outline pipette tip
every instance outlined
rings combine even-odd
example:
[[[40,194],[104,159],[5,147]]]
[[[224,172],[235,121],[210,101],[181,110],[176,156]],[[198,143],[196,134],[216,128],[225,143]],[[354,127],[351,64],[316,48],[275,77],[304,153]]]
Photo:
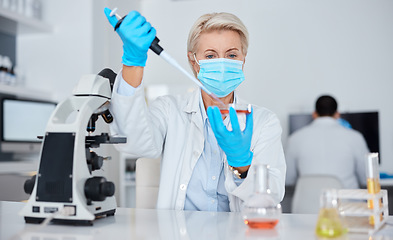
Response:
[[[115,15],[118,9],[119,8],[113,8],[113,10],[111,12],[109,16],[111,17]]]
[[[117,13],[118,8],[115,8],[111,11],[110,16],[111,17],[115,15],[118,19],[119,19],[123,18],[118,14]]]

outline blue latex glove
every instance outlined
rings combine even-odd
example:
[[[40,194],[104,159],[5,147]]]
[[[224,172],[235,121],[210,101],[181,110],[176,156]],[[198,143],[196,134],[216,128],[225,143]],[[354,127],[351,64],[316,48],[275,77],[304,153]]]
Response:
[[[393,174],[389,174],[384,172],[380,172],[380,179],[389,179],[393,178]]]
[[[352,129],[352,127],[350,123],[346,120],[341,118],[339,118],[336,120],[340,123],[339,124],[346,128],[351,129]]]
[[[253,111],[247,115],[246,120],[246,125],[245,130],[241,131],[238,120],[236,112],[232,107],[229,110],[229,115],[232,127],[232,131],[227,130],[226,126],[224,125],[220,111],[218,107],[214,106],[215,107],[208,107],[207,112],[210,123],[218,143],[221,148],[225,153],[227,157],[228,164],[233,167],[241,167],[250,165],[253,157],[253,153],[250,149],[253,130]]]
[[[156,31],[146,19],[139,12],[135,11],[131,11],[124,19],[120,26],[116,31],[120,37],[123,43],[123,52],[122,63],[127,66],[140,66],[144,67],[146,63],[147,59],[147,54],[148,50],[156,35]],[[118,21],[115,15],[110,17],[111,10],[109,8],[105,8],[104,11],[107,18],[110,24],[114,27]]]

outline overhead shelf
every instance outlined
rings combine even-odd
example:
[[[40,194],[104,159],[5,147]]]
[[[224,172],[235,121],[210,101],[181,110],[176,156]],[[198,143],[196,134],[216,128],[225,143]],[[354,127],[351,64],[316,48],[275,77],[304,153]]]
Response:
[[[40,20],[30,17],[25,16],[16,12],[11,11],[0,7],[0,32],[6,33],[12,35],[26,34],[39,33],[48,33],[53,32],[53,26],[50,25]]]

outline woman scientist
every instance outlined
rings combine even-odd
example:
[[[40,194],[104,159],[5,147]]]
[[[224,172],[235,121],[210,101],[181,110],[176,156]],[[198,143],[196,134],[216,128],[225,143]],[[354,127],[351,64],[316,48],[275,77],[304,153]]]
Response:
[[[251,115],[237,117],[235,112],[231,108],[230,117],[223,120],[214,100],[205,92],[200,89],[186,95],[158,97],[148,108],[145,99],[142,77],[149,47],[156,35],[156,30],[137,11],[132,11],[124,19],[120,26],[116,31],[123,42],[122,70],[117,76],[113,92],[111,110],[115,121],[110,125],[112,133],[127,136],[127,144],[122,145],[119,149],[136,157],[162,158],[157,209],[164,209],[214,211],[239,211],[241,204],[253,191],[253,169],[249,166],[257,162],[270,165],[269,185],[278,202],[284,197],[284,187],[286,166],[281,141],[281,127],[276,115],[264,108],[254,106]],[[248,33],[246,28],[236,16],[228,13],[214,13],[201,16],[191,28],[187,44],[188,60],[194,73],[203,84],[226,104],[233,103],[242,103],[234,91],[244,79],[243,68],[248,46]],[[111,9],[106,8],[105,13],[110,23],[114,28],[118,21],[115,16],[110,16]],[[229,131],[225,126],[232,124],[233,130]],[[244,131],[239,129],[245,126]]]

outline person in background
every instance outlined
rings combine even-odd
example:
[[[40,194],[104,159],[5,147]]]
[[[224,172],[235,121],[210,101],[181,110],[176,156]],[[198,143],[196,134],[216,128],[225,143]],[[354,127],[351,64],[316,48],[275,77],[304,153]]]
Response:
[[[318,98],[315,105],[315,111],[313,114],[313,122],[293,133],[288,139],[287,145],[285,153],[287,166],[287,170],[286,185],[295,185],[298,177],[304,175],[333,175],[339,179],[344,188],[354,189],[366,185],[365,161],[366,156],[369,151],[365,140],[361,133],[350,128],[348,124],[342,125],[338,120],[340,115],[337,111],[337,102],[332,96],[324,95]]]
[[[144,95],[143,74],[149,48],[156,35],[156,30],[137,11],[132,11],[124,19],[117,32],[123,42],[122,70],[118,74],[115,82],[111,104],[111,111],[114,116],[114,122],[110,125],[111,133],[127,136],[127,144],[117,146],[119,150],[126,152],[137,158],[141,157],[154,158],[161,157],[161,172],[157,208],[164,209],[214,211],[240,211],[241,203],[245,201],[253,191],[253,170],[250,166],[256,163],[269,164],[270,187],[277,201],[283,200],[285,188],[285,162],[281,139],[281,128],[278,118],[269,110],[253,105],[251,113],[246,116],[237,115],[233,108],[230,109],[230,118],[223,119],[217,106],[218,102],[200,88],[189,94],[160,97],[147,106]],[[225,104],[243,102],[234,91],[244,79],[243,69],[248,46],[248,31],[239,18],[229,13],[213,13],[201,16],[191,28],[187,44],[187,56],[195,76]],[[118,21],[115,16],[110,16],[111,9],[106,8],[105,13],[110,23],[114,28]],[[233,130],[226,130],[230,124]]]

